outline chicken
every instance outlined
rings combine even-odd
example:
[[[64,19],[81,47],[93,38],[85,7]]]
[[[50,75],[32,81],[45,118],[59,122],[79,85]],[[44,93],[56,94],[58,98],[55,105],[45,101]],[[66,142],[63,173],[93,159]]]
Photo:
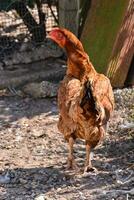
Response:
[[[114,107],[114,98],[112,88],[109,79],[105,75],[97,73],[90,61],[88,56],[85,52],[83,47],[81,43],[74,34],[67,30],[62,28],[55,28],[49,33],[49,37],[58,44],[58,45],[66,50],[68,59],[67,62],[67,69],[66,74],[63,80],[60,85],[58,93],[59,119],[58,125],[59,131],[63,134],[65,138],[68,143],[69,152],[68,159],[68,168],[71,169],[76,168],[77,166],[74,159],[73,150],[73,144],[77,138],[85,140],[86,150],[85,172],[94,171],[95,167],[94,169],[92,166],[90,155],[92,148],[96,147],[104,137],[106,132],[106,126]]]

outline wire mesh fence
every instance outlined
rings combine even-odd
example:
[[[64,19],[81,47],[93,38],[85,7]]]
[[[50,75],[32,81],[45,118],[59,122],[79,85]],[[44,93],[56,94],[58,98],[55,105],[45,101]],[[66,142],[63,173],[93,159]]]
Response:
[[[43,44],[41,43],[44,42],[46,34],[55,26],[57,26],[58,21],[58,17],[57,6],[58,2],[55,0],[4,0],[0,0],[0,57],[1,59],[10,54],[21,46],[22,43],[30,41],[31,42],[35,45]]]

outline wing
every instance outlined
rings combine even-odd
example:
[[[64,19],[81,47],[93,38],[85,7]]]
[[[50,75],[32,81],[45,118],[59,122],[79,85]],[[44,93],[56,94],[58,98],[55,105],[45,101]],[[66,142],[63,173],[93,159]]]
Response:
[[[102,106],[108,110],[109,110],[109,113],[110,111],[111,113],[114,108],[114,97],[112,87],[110,81],[106,76],[102,74],[98,74],[95,79],[91,88],[92,88],[92,92],[94,97],[95,97],[97,102],[102,104]]]
[[[105,76],[101,74],[97,74],[93,79],[92,82],[90,79],[86,82],[85,87],[85,93],[82,100],[81,105],[82,107],[85,103],[90,102],[92,105],[94,112],[96,112],[96,116],[97,120],[101,123],[100,124],[104,123],[103,124],[108,121],[111,113],[114,107],[114,97],[111,85],[109,79]]]
[[[75,121],[77,120],[78,114],[79,104],[80,100],[81,88],[82,88],[81,83],[78,79],[72,77],[66,76],[62,82],[62,83],[59,89],[58,96],[58,102],[60,113],[64,118],[65,114],[67,116]]]

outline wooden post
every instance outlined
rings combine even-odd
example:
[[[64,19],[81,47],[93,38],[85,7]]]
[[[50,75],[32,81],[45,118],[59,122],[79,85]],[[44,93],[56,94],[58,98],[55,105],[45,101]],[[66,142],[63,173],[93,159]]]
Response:
[[[122,0],[116,1],[118,0],[113,0],[109,2],[108,0],[92,0],[91,2],[91,6],[88,12],[86,20],[82,31],[81,38],[85,51],[87,52],[89,56],[91,61],[95,67],[98,72],[102,73],[106,73],[109,61],[116,37],[120,28],[125,13],[128,5],[129,0]]]
[[[115,41],[113,49],[109,63],[107,72],[107,76],[110,78],[111,82],[114,87],[123,87],[125,83],[125,81],[127,77],[128,71],[129,73],[133,73],[131,62],[133,66],[132,58],[133,60],[134,50],[134,11],[133,13],[134,5],[134,0],[129,0],[128,6],[123,19],[122,24],[119,31]],[[129,72],[129,69],[131,65],[131,71]]]
[[[79,0],[59,0],[59,23],[60,27],[63,27],[68,29],[73,32],[77,37],[78,34],[78,28],[79,12],[78,14],[79,6]]]

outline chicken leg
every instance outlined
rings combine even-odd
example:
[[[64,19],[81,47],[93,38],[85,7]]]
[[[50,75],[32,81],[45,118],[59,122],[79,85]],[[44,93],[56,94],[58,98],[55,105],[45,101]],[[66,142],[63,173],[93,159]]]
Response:
[[[91,151],[91,144],[90,146],[87,142],[86,144],[86,156],[85,167],[84,172],[96,172],[97,171],[96,168],[92,167],[91,159],[90,155]]]
[[[73,147],[74,141],[73,137],[69,137],[68,142],[68,147],[69,151],[67,163],[67,169],[77,169],[77,167],[76,163],[74,159],[73,152]]]

